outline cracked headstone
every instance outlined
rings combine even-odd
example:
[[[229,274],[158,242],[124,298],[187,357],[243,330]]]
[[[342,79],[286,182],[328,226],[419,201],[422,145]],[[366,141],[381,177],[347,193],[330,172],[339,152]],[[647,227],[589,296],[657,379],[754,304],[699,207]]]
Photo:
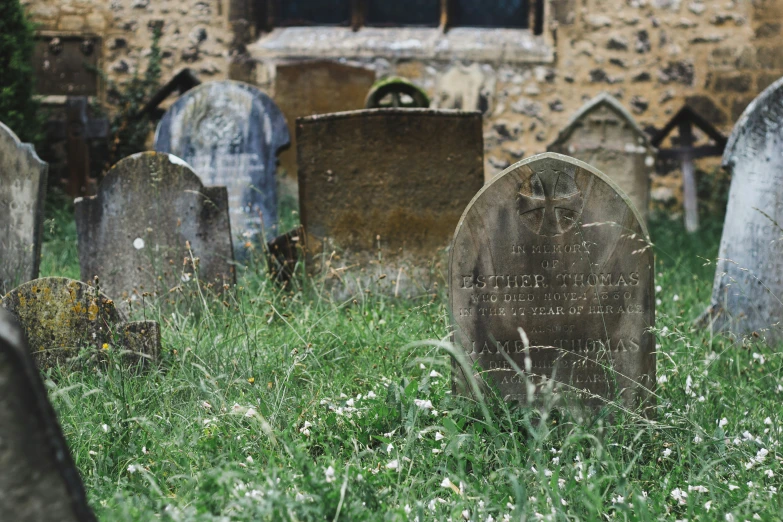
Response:
[[[601,407],[610,402],[619,402],[628,407],[648,406],[655,379],[654,337],[648,329],[654,325],[653,254],[643,220],[637,210],[608,177],[585,163],[559,154],[545,153],[517,163],[494,178],[472,201],[459,222],[450,253],[449,305],[458,353],[466,355],[465,364],[454,363],[455,390],[467,394],[471,382],[479,383],[479,389],[496,389],[504,400],[528,405],[545,401],[547,389],[576,409]]]
[[[714,283],[711,307],[702,318],[717,331],[727,331],[737,336],[755,333],[764,337],[771,346],[777,346],[783,339],[783,305],[781,301],[783,297],[783,207],[780,200],[783,195],[783,154],[783,79],[779,79],[760,94],[746,109],[736,124],[726,146],[723,157],[723,165],[731,174],[731,184]]]
[[[250,85],[234,81],[216,81],[202,84],[190,90],[176,101],[166,113],[157,128],[154,145],[156,151],[174,154],[190,164],[206,185],[227,187],[228,192],[232,234],[242,236],[244,242],[254,239],[273,238],[277,233],[277,186],[276,169],[278,152],[289,145],[290,137],[284,116],[273,100],[260,90]]]
[[[0,511],[3,519],[19,522],[38,522],[46,520],[56,520],[66,522],[92,522],[96,520],[87,502],[85,490],[41,378],[26,344],[22,329],[12,315],[0,309],[0,442]]]
[[[227,192],[225,187],[205,187],[192,168],[176,156],[164,153],[144,152],[127,157],[112,167],[101,182],[96,196],[76,199],[75,207],[81,274],[82,280],[91,281],[97,276],[102,289],[126,306],[129,301],[140,306],[148,295],[173,301],[181,293],[189,294],[208,289],[217,293],[235,282],[235,277]]]
[[[327,275],[329,281],[340,282],[350,291],[378,290],[397,295],[412,295],[431,290],[443,271],[436,266],[439,256],[448,244],[462,211],[483,184],[483,150],[481,113],[422,109],[376,109],[315,116],[297,120],[297,132],[301,218],[306,234],[306,265],[310,273]]]
[[[106,350],[119,350],[127,355],[129,360],[154,360],[160,352],[160,329],[158,323],[153,321],[127,322],[112,300],[94,287],[82,282],[66,278],[49,277],[30,281],[10,291],[0,302],[1,307],[16,317],[25,333],[28,346],[40,368],[46,368],[58,364],[101,358]]]
[[[646,220],[648,212],[651,177],[654,169],[655,151],[644,132],[637,124],[633,118],[615,98],[605,92],[591,100],[578,111],[552,144],[548,146],[549,151],[565,154],[583,161],[598,169],[608,176],[623,190]]]
[[[39,270],[44,206],[48,167],[46,163],[40,160],[32,146],[21,142],[11,130],[0,122],[0,293],[4,293],[20,283],[36,278]]]

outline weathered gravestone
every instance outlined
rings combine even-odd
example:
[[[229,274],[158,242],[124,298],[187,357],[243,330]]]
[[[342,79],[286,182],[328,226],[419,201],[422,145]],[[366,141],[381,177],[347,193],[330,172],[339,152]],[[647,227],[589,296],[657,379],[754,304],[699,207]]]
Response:
[[[297,120],[297,132],[301,220],[306,232],[306,263],[310,272],[330,274],[348,285],[354,276],[361,285],[385,276],[380,286],[387,285],[394,294],[409,294],[431,289],[442,271],[432,266],[440,250],[446,247],[462,211],[483,184],[483,146],[481,117],[479,113],[417,109],[379,109],[322,115]]]
[[[155,359],[160,352],[160,331],[158,323],[153,321],[126,322],[122,314],[117,310],[113,301],[93,287],[72,279],[51,277],[32,280],[10,291],[0,302],[0,306],[16,317],[25,333],[28,345],[39,366],[43,368],[62,363],[79,356],[97,357],[106,349],[116,349],[128,352],[132,359],[140,357],[147,359]]]
[[[496,176],[470,203],[457,226],[450,254],[450,304],[456,344],[463,349],[469,363],[477,364],[485,381],[495,386],[507,401],[533,402],[537,394],[528,395],[528,381],[539,393],[548,378],[562,392],[580,392],[586,405],[597,407],[621,398],[627,407],[645,402],[655,382],[654,336],[646,330],[654,325],[653,257],[643,219],[628,199],[607,176],[579,160],[548,152],[517,163]],[[456,388],[462,390],[467,378],[459,365],[454,365]],[[529,339],[529,352],[525,348],[520,327]]]
[[[655,150],[650,144],[646,135],[633,118],[617,100],[609,94],[603,93],[591,100],[581,108],[559,134],[557,139],[548,147],[549,151],[565,154],[586,162],[609,176],[628,196],[646,221],[648,212],[650,187],[650,177],[653,171],[655,156]]]
[[[39,159],[31,145],[22,143],[8,127],[0,123],[0,293],[5,293],[19,283],[36,278],[39,270],[44,201],[47,182],[47,164]]]
[[[276,168],[278,151],[290,144],[289,132],[283,114],[269,96],[251,85],[233,81],[220,81],[202,84],[190,90],[173,104],[158,125],[154,145],[155,151],[172,153],[190,164],[206,184],[226,187],[228,191],[232,233],[248,238],[253,237],[262,232],[270,239],[277,231],[277,191]]]
[[[289,128],[293,129],[297,118],[320,114],[362,109],[365,103],[365,98],[375,81],[376,74],[373,69],[330,61],[298,61],[276,65],[274,85],[274,97],[287,120]],[[291,149],[280,154],[280,165],[286,172],[286,178],[296,182],[297,176],[296,149],[296,136],[292,136]]]
[[[0,309],[0,442],[0,512],[3,520],[19,522],[40,522],[52,520],[67,522],[90,522],[96,520],[87,503],[85,491],[53,409],[48,400],[46,390],[24,340],[22,330],[10,314]]]
[[[737,122],[726,146],[723,158],[723,166],[730,171],[732,179],[714,283],[711,308],[702,318],[710,321],[714,330],[726,330],[737,335],[755,332],[762,335],[773,346],[783,341],[783,251],[783,174],[783,78],[766,89],[750,104]]]
[[[118,163],[104,176],[96,196],[74,200],[82,280],[90,281],[97,275],[103,290],[118,299],[141,302],[145,293],[160,296],[174,295],[173,290],[188,288],[196,281],[217,291],[235,281],[226,187],[205,187],[191,167],[175,156],[163,153],[146,152],[129,156]]]

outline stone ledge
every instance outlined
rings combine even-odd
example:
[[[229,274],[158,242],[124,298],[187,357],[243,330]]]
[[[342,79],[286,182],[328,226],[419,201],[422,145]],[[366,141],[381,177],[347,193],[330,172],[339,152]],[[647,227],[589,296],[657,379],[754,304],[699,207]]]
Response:
[[[554,48],[541,36],[535,36],[528,30],[464,28],[453,28],[446,32],[436,28],[380,28],[366,27],[354,32],[351,28],[331,27],[290,27],[275,29],[248,47],[252,56],[259,58],[286,59],[294,58],[369,59],[380,57],[391,59],[407,59],[489,61],[507,63],[552,63],[554,59]]]

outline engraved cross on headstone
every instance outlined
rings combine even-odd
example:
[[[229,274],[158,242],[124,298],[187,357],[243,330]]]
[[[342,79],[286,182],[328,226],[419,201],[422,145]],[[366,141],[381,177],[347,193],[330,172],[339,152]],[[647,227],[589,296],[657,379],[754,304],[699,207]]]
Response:
[[[546,236],[556,236],[566,232],[573,227],[582,208],[582,196],[573,178],[564,172],[550,169],[535,172],[529,179],[529,195],[522,192],[525,187],[520,187],[517,197],[519,215],[523,218],[523,222],[535,233]]]

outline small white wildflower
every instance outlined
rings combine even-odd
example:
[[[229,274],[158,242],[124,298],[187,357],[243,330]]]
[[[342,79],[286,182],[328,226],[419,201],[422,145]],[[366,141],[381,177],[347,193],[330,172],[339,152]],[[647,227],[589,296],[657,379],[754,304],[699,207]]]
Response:
[[[341,393],[340,395],[340,399],[347,399],[348,397],[345,393]]]
[[[376,394],[372,391],[369,391],[366,396],[366,397],[371,399],[376,398]]]
[[[663,452],[663,456],[664,458],[668,458],[672,453],[672,451],[670,448],[666,448]]]
[[[768,478],[772,478],[774,476],[774,472],[770,469],[767,469],[765,472],[765,473]]]
[[[662,291],[662,287],[661,285],[657,285],[655,288],[655,292],[658,293]]]
[[[423,363],[420,363],[419,368],[423,370],[427,368],[426,367]]]
[[[551,470],[547,469],[544,470],[544,475],[547,477],[551,477],[553,473]]]
[[[669,381],[666,375],[662,375],[658,377],[657,381],[659,384],[663,384]]]
[[[181,276],[181,281],[184,282],[189,282],[191,279],[191,274],[189,273],[183,273]]]
[[[431,410],[433,409],[433,405],[431,401],[430,400],[415,399],[414,404],[418,407],[425,410]]]
[[[404,508],[406,515],[409,515],[412,511],[412,510],[409,504],[406,504]]]
[[[141,469],[141,467],[137,465],[133,464],[129,464],[127,468],[128,473],[132,474],[135,473]]]
[[[726,513],[724,516],[724,520],[727,522],[734,522],[735,518],[734,517],[731,513]]]
[[[699,493],[708,493],[708,488],[702,485],[692,486],[688,485],[688,491],[691,492],[691,491],[695,491]]]
[[[674,303],[675,302],[679,301],[680,298],[678,294],[675,294],[672,299],[673,299]]]
[[[448,477],[445,477],[440,484],[441,487],[451,488],[455,486],[453,484]]]
[[[661,306],[662,304],[662,300],[659,298],[657,298],[656,301],[655,300],[657,306]]]
[[[699,435],[696,435],[693,440],[693,443],[696,444],[700,444],[703,440]]]
[[[551,462],[552,462],[553,465],[559,465],[560,461],[560,457],[554,457]]]
[[[332,483],[335,479],[335,472],[334,468],[330,465],[325,471],[325,478],[327,483]]]
[[[704,505],[705,510],[708,512],[710,511],[712,503],[710,502],[712,501],[707,501]]]
[[[764,422],[765,425],[772,425],[773,423],[771,418],[770,417],[766,417],[768,418],[765,418],[763,422]]]
[[[466,509],[461,512],[461,514],[464,520],[469,520],[470,518],[470,514],[469,510]]]
[[[386,452],[389,453],[391,453],[392,452],[394,448],[393,444],[389,443],[386,448]]]
[[[107,424],[103,424],[102,423],[101,428],[105,433],[108,433],[109,429],[109,426]]]
[[[672,498],[676,500],[679,505],[685,505],[687,501],[688,493],[679,488],[675,488],[670,494]]]
[[[251,464],[254,463],[254,458],[253,460],[252,456],[247,456],[246,461]]]
[[[754,485],[753,481],[748,481],[746,485],[747,485],[749,489],[750,487],[751,489],[755,486]]]
[[[212,409],[212,405],[207,401],[203,401],[202,400],[201,405],[204,409],[208,410]]]
[[[395,470],[399,468],[399,461],[396,459],[387,463],[385,466],[388,469]]]
[[[443,376],[438,372],[436,370],[432,370],[429,375],[429,377],[434,378],[438,378]]]
[[[739,489],[739,486],[733,485],[734,484],[729,484],[728,487],[730,491],[733,491]]]
[[[144,248],[145,244],[144,240],[141,238],[137,238],[133,241],[133,245],[135,249],[139,250]]]
[[[723,427],[727,425],[728,423],[728,419],[725,417],[721,419],[720,420],[718,423],[719,427]]]
[[[446,437],[439,431],[438,430],[435,434],[435,441],[439,441],[444,439]]]
[[[619,504],[621,504],[625,502],[625,498],[622,496],[616,495],[618,496],[615,496],[611,499],[612,503]]]
[[[257,411],[254,408],[250,407],[252,408],[248,408],[244,415],[244,416],[249,418],[253,417],[257,415]]]
[[[355,401],[354,403],[354,399],[350,398],[352,399],[347,400],[345,404],[349,407],[354,407]]]
[[[145,445],[144,447],[143,445],[142,449],[142,453],[146,455],[147,453],[148,455],[148,451]]]
[[[441,453],[441,450],[436,448],[434,448],[431,450],[433,454],[437,454]]]

